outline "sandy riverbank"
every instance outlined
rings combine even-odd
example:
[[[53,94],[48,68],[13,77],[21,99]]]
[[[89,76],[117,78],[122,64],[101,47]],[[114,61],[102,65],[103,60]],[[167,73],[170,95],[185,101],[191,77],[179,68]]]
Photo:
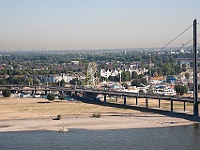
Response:
[[[0,122],[0,132],[16,131],[35,130],[46,130],[59,131],[63,129],[66,131],[73,128],[84,129],[94,130],[117,129],[138,128],[144,128],[165,127],[170,126],[187,125],[195,123],[193,122],[178,118],[174,118],[160,115],[150,114],[151,113],[143,114],[143,113],[139,115],[122,115],[120,116],[106,115],[99,118],[93,118],[89,116],[70,116],[60,119],[62,120],[44,119],[34,119],[12,120],[5,120]]]
[[[121,108],[117,108],[106,106],[97,105],[84,103],[76,101],[67,101],[59,102],[61,101],[50,102],[45,99],[35,98],[0,98],[0,114],[1,112],[0,121],[0,132],[13,131],[36,130],[48,130],[59,131],[64,127],[65,131],[72,128],[88,129],[92,130],[111,129],[141,128],[165,127],[169,126],[186,125],[196,123],[183,119],[170,117],[158,114],[137,111],[132,109]],[[100,118],[93,118],[92,115],[96,112],[102,113]],[[61,120],[53,120],[59,113],[62,117]],[[153,106],[158,102],[154,102]]]

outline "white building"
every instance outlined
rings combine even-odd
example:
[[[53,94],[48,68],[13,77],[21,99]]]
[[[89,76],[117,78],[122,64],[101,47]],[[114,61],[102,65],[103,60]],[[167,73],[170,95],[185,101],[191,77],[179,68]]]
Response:
[[[100,72],[101,77],[103,77],[107,78],[111,76],[116,76],[120,74],[121,71],[122,73],[122,70],[116,70],[115,68],[114,70],[108,69],[101,69]],[[148,69],[144,69],[146,68],[142,69],[129,68],[125,68],[124,70],[123,68],[123,71],[129,71],[131,76],[133,71],[137,72],[138,76],[140,74],[145,74],[143,73],[148,72]]]
[[[106,69],[101,69],[100,72],[101,77],[103,77],[107,78],[111,76],[117,76],[119,73],[119,71],[115,69],[116,70]]]
[[[45,81],[52,82],[58,82],[62,80],[65,80],[63,81],[67,82],[67,79],[68,75],[64,74],[56,74],[54,75],[53,73],[52,75],[48,75],[48,77],[45,77]]]

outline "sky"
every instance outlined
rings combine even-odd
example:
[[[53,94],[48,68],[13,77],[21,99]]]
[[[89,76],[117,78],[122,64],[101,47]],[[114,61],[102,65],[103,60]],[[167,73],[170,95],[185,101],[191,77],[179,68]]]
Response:
[[[52,50],[65,50],[100,49],[135,48],[151,48],[162,47],[186,29],[192,24],[194,19],[200,22],[200,0],[118,0],[0,0],[0,50],[43,50],[47,49]],[[192,37],[192,27],[188,31],[175,41],[168,46],[175,46],[179,47],[183,44],[188,42]],[[199,23],[196,30],[200,30]]]

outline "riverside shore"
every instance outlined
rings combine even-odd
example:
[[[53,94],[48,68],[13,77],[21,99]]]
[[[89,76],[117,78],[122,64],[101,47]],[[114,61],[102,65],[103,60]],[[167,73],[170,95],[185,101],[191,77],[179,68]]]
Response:
[[[172,126],[187,125],[195,123],[194,121],[191,121],[180,118],[165,116],[165,115],[143,112],[137,110],[122,108],[117,108],[92,104],[85,103],[77,101],[57,101],[51,102],[45,99],[39,98],[0,98],[0,114],[1,112],[0,121],[0,132],[20,131],[35,130],[43,130],[60,131],[62,130],[67,131],[73,128],[93,130],[119,129],[136,128],[144,128],[165,127]],[[91,116],[97,112],[101,114],[101,118],[95,118]],[[56,115],[61,115],[61,120],[53,120],[58,116]]]

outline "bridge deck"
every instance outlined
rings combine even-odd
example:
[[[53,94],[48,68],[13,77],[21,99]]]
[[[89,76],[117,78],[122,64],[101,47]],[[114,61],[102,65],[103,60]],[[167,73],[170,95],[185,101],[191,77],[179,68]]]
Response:
[[[174,96],[174,97],[161,96],[155,95],[151,95],[145,94],[139,95],[136,93],[127,92],[119,91],[108,91],[92,89],[84,89],[78,88],[78,89],[62,87],[49,87],[43,88],[45,87],[40,87],[32,88],[34,87],[18,88],[15,87],[10,90],[12,91],[19,91],[17,92],[26,91],[54,91],[71,92],[81,92],[99,94],[107,95],[118,96],[139,98],[143,98],[159,100],[159,99],[162,100],[176,101],[185,102],[193,103],[193,98],[191,97],[178,97]],[[199,98],[198,103],[200,103],[200,99]]]

